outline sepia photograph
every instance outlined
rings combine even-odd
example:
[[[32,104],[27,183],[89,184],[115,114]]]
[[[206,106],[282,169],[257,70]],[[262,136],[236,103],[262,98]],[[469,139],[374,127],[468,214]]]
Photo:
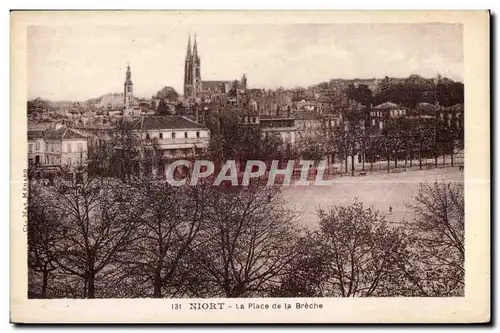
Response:
[[[489,249],[488,218],[487,201],[490,175],[475,171],[489,165],[489,155],[478,155],[489,143],[489,94],[474,106],[466,95],[478,87],[479,77],[469,81],[465,63],[466,23],[456,20],[395,20],[395,13],[386,20],[339,20],[309,19],[302,22],[272,20],[272,12],[262,13],[262,22],[237,12],[142,12],[136,23],[132,12],[95,13],[89,12],[13,12],[13,24],[22,22],[24,61],[13,74],[26,80],[18,88],[17,126],[22,147],[13,155],[20,177],[18,220],[13,227],[20,238],[12,248],[25,272],[16,279],[20,297],[48,309],[52,303],[86,299],[92,307],[104,306],[105,299],[124,302],[163,299],[167,321],[177,314],[211,316],[215,311],[267,312],[269,318],[280,309],[296,315],[318,311],[328,320],[328,313],[339,310],[327,302],[346,298],[379,302],[395,297],[403,307],[405,300],[462,302],[478,280],[468,279],[473,242],[482,242]],[[473,66],[488,66],[488,35],[483,35],[485,52]],[[470,12],[470,16],[487,28],[489,18],[487,12]],[[477,197],[482,215],[470,216],[472,197]],[[482,318],[488,318],[489,304],[481,303]],[[476,272],[488,272],[489,258],[484,261]],[[466,236],[475,227],[483,239]],[[487,288],[475,294],[489,301]],[[341,14],[328,13],[334,19]]]

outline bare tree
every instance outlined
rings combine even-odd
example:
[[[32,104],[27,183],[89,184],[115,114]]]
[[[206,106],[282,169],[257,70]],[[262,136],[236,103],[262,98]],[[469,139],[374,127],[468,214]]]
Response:
[[[416,124],[413,129],[415,134],[414,137],[416,138],[419,154],[419,169],[422,169],[422,159],[428,156],[429,152],[433,152],[434,138],[433,133],[434,121],[423,120]]]
[[[300,154],[303,159],[314,160],[321,160],[327,155],[326,148],[326,144],[323,137],[315,136],[305,137],[300,140],[297,144]]]
[[[28,264],[29,270],[28,293],[30,297],[48,298],[49,282],[52,272],[57,269],[57,264],[53,258],[53,254],[58,238],[58,228],[60,221],[64,216],[65,212],[57,212],[49,207],[46,203],[43,202],[43,198],[40,194],[41,189],[31,184],[28,195],[27,215],[28,219]]]
[[[321,236],[326,248],[328,268],[327,278],[324,282],[322,288],[322,296],[331,297],[355,297],[388,296],[400,295],[405,286],[405,265],[407,261],[407,242],[404,233],[396,228],[389,228],[386,224],[384,218],[376,211],[370,208],[364,209],[361,202],[355,201],[351,206],[337,206],[328,211],[320,210],[318,214],[320,219]]]
[[[407,206],[414,211],[415,220],[412,224],[412,240],[415,256],[414,273],[419,280],[415,280],[424,295],[435,296],[456,296],[463,295],[464,289],[464,257],[465,253],[464,234],[464,194],[463,183],[454,183],[436,182],[432,184],[422,183],[412,203]]]
[[[344,117],[345,123],[343,124],[345,133],[343,138],[339,138],[344,140],[344,147],[346,150],[346,159],[349,155],[351,159],[351,176],[354,176],[355,166],[355,158],[356,154],[361,152],[364,153],[363,144],[365,133],[365,116],[363,112],[363,107],[355,101],[351,101],[345,111]],[[346,173],[347,171],[347,160],[346,162]]]
[[[339,159],[343,160],[345,165],[345,172],[348,173],[348,159],[350,150],[349,149],[349,144],[348,135],[345,124],[343,123],[333,128],[330,138],[330,142]]]
[[[60,219],[60,236],[53,253],[53,258],[64,275],[76,277],[82,282],[79,297],[96,298],[96,283],[116,271],[120,258],[134,240],[132,231],[138,226],[140,211],[136,208],[134,195],[130,188],[115,180],[92,177],[84,177],[83,182],[78,184],[62,180],[57,180],[55,185],[48,194],[47,201],[52,209],[64,215],[64,219]],[[102,290],[102,297],[107,297],[106,291]]]
[[[132,120],[120,119],[111,132],[111,140],[105,144],[91,148],[89,153],[88,170],[90,175],[106,177],[117,177],[129,183],[145,176],[150,177],[154,167],[159,167],[161,163],[162,154],[158,147],[158,139],[149,137],[147,132],[139,128],[137,119]]]
[[[328,278],[329,271],[328,248],[322,240],[320,232],[314,232],[308,232],[299,238],[297,242],[297,254],[290,263],[286,272],[281,279],[280,283],[272,293],[271,296],[276,297],[323,297],[323,289],[324,283]]]
[[[346,123],[347,129],[347,135],[346,139],[347,139],[348,154],[351,159],[351,176],[354,176],[355,166],[355,158],[356,154],[360,152],[360,147],[362,146],[364,133],[364,128],[358,120],[354,120]]]
[[[257,182],[246,188],[229,187],[217,189],[210,198],[210,211],[207,228],[203,232],[196,245],[192,247],[191,256],[198,268],[193,277],[194,281],[204,284],[206,292],[193,296],[210,297],[240,297],[257,296],[269,293],[271,286],[277,284],[289,264],[297,254],[295,243],[298,235],[293,223],[293,214],[282,202],[277,188],[263,186]],[[191,293],[195,293],[199,289],[191,289]]]
[[[127,267],[127,274],[136,287],[142,286],[135,291],[140,292],[137,296],[158,298],[168,296],[173,297],[178,296],[183,286],[174,281],[183,262],[184,257],[204,224],[207,212],[206,201],[208,188],[202,185],[187,187],[174,187],[163,181],[150,181],[143,178],[138,185],[138,193],[143,211],[141,219],[141,226],[136,230],[137,240],[130,248],[130,257],[123,262]]]

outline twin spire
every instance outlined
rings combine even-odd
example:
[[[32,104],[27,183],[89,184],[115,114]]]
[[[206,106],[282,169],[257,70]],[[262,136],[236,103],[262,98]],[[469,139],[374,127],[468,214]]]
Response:
[[[194,44],[192,50],[191,47],[191,35],[189,35],[188,40],[187,52],[186,59],[193,57],[196,58],[198,57],[197,44],[196,38],[196,34],[195,33],[194,40]]]

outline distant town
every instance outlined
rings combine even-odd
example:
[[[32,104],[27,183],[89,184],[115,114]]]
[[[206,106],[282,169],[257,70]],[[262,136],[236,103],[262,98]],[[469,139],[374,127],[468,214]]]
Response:
[[[124,78],[124,93],[113,93],[83,102],[62,102],[34,99],[27,102],[29,163],[48,176],[60,166],[90,163],[96,148],[111,143],[117,124],[126,121],[146,139],[154,140],[155,146],[160,152],[162,161],[183,156],[191,157],[206,153],[210,148],[211,135],[220,131],[220,119],[234,117],[239,126],[258,128],[263,136],[276,138],[289,157],[330,158],[332,163],[345,161],[345,168],[351,167],[365,169],[367,163],[382,159],[394,159],[396,155],[424,155],[428,157],[450,153],[451,146],[463,145],[463,83],[450,80],[445,77],[425,78],[415,75],[405,78],[348,79],[335,79],[312,86],[278,90],[247,89],[247,74],[233,80],[203,81],[196,39],[192,46],[189,38],[184,66],[185,70],[183,96],[167,85],[149,99],[135,97],[132,70],[128,65]],[[419,141],[428,140],[420,131],[431,130],[438,124],[453,130],[453,138],[435,137],[441,142],[433,144],[433,152],[426,143],[421,151]],[[158,175],[165,166],[153,166],[148,171],[142,166],[136,166],[134,170]],[[407,147],[395,138],[402,135],[401,128],[411,139],[412,147]],[[379,143],[390,136],[392,141],[389,152]],[[364,140],[353,137],[351,147],[346,146],[346,138],[355,134]]]
[[[134,68],[129,64],[123,74],[123,91],[79,102],[36,99],[27,101],[28,129],[28,294],[29,298],[300,297],[464,296],[464,287],[464,84],[442,76],[424,78],[416,74],[401,78],[333,79],[310,86],[287,89],[248,88],[253,74],[242,72],[240,77],[210,81],[202,80],[201,53],[196,38],[187,37],[185,63],[182,93],[166,85],[148,99],[134,96]],[[214,175],[223,175],[233,163],[240,183],[247,161],[258,160],[268,168],[260,179],[254,178],[244,187],[225,180],[213,187],[213,178],[206,177],[195,186],[172,186],[166,181],[169,167],[180,160],[189,161],[211,160]],[[315,179],[321,169],[331,186],[268,186],[264,182],[272,165],[293,172],[294,183],[300,179]],[[187,179],[191,163],[175,169],[175,179]],[[312,168],[303,174],[299,161],[311,161]]]

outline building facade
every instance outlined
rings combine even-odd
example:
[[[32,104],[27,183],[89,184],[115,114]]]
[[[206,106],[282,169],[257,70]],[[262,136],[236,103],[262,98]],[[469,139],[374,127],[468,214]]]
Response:
[[[407,112],[406,108],[397,104],[391,102],[387,102],[378,105],[372,108],[370,112],[371,126],[376,126],[380,129],[383,129],[385,124],[391,119],[399,117],[406,116]]]
[[[296,134],[295,119],[291,117],[276,116],[268,115],[259,115],[250,113],[240,116],[240,123],[251,126],[257,126],[261,129],[263,137],[275,137],[280,139],[286,147],[290,147],[294,145],[296,141]]]
[[[28,131],[28,161],[30,165],[39,166],[82,166],[86,164],[88,153],[87,138],[88,137],[70,128],[63,126],[58,126],[54,129],[49,129],[45,131]]]
[[[46,185],[53,185],[54,178],[63,175],[68,179],[78,182],[82,180],[83,170],[87,163],[88,154],[87,137],[77,131],[67,127],[57,124],[55,128],[51,128],[41,131],[28,131],[28,163],[29,177],[36,182],[40,181]]]
[[[87,137],[84,135],[70,128],[65,127],[61,127],[54,130],[50,131],[44,135],[45,147],[45,161],[47,165],[73,166],[73,167],[86,165],[88,156]]]
[[[43,136],[44,131],[38,130],[28,131],[28,161],[29,165],[43,165],[45,162],[45,142]]]
[[[156,152],[153,163],[147,163],[137,168],[142,170],[145,175],[159,176],[160,177],[166,176],[166,168],[171,161],[181,158],[191,159],[204,153],[208,147],[210,135],[208,128],[185,117],[179,116],[154,116],[152,117],[144,117],[134,120],[133,129],[136,134],[140,139],[146,149],[154,150]]]

